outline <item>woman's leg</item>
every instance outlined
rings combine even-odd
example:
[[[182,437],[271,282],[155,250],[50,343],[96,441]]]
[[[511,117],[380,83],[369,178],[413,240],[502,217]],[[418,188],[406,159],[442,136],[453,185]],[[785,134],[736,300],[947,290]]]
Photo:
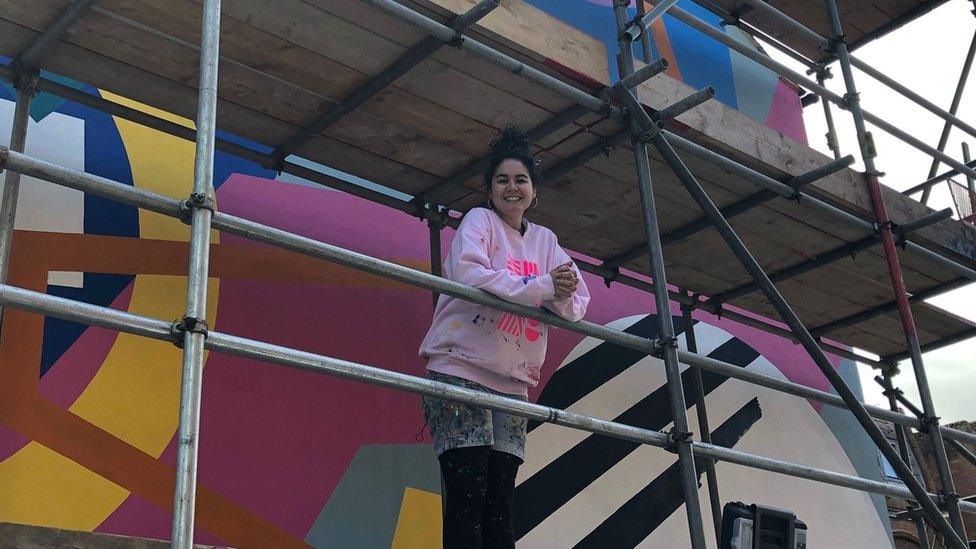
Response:
[[[482,522],[485,515],[485,508],[488,486],[489,458],[489,446],[475,446],[446,450],[439,457],[444,487],[443,549],[481,549],[483,534]]]
[[[484,508],[483,531],[484,549],[513,549],[515,545],[512,506],[517,471],[522,459],[510,453],[500,451],[490,450],[488,460],[487,491],[486,503]]]

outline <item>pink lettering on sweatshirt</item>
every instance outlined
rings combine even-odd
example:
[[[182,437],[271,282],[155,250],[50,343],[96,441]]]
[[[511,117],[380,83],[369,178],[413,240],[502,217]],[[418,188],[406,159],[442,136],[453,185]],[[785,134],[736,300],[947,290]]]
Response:
[[[548,272],[572,260],[559,245],[556,236],[545,227],[528,222],[524,235],[510,227],[493,210],[474,208],[466,214],[459,227],[444,265],[444,277],[482,289],[503,299],[526,306],[542,307],[568,320],[576,321],[584,316],[590,296],[581,279],[576,292],[568,298],[555,299],[552,279]],[[526,396],[528,387],[537,385],[546,350],[548,328],[545,324],[448,296],[442,295],[438,301],[431,327],[421,345],[420,355],[426,359],[429,370],[469,379],[500,392]]]

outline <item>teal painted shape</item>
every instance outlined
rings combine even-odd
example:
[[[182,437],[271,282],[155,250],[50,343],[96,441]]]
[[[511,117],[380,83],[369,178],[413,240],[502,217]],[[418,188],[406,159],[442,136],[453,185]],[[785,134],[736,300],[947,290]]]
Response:
[[[67,101],[50,93],[40,92],[34,98],[31,103],[31,107],[30,116],[35,122],[39,122],[62,106]],[[84,84],[73,79],[65,77],[52,73],[43,70],[41,74],[43,78],[80,90],[84,88]],[[11,84],[4,82],[3,86],[12,97],[17,97],[17,93]]]
[[[876,446],[850,411],[832,406],[824,405],[821,414],[822,419],[835,436],[854,466],[860,477],[885,482],[879,459],[880,453]],[[856,365],[850,360],[842,358],[838,371],[854,393],[863,401],[863,393]],[[869,493],[882,525],[889,534],[889,542],[894,543],[891,533],[891,526],[885,497],[879,494]],[[837,394],[832,388],[831,393]]]
[[[778,88],[779,76],[775,73],[738,52],[729,49],[733,78],[733,82],[739,111],[760,122],[765,123],[775,94]],[[733,26],[726,26],[725,30],[727,34],[739,42],[754,48],[756,43],[740,29]]]
[[[353,458],[328,501],[306,535],[305,541],[316,548],[332,547],[379,548],[389,549],[393,539],[404,491],[408,487],[440,494],[440,476],[438,463],[432,445],[426,444],[382,445],[361,446]]]

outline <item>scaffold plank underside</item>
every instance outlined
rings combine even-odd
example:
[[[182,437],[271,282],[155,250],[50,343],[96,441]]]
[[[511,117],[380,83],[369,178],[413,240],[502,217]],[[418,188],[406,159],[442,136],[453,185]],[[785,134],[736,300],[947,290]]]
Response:
[[[438,187],[443,202],[462,212],[485,201],[479,177],[446,186],[441,182],[483,154],[500,127],[512,122],[531,129],[572,105],[571,101],[458,48],[444,47],[386,89],[295,150],[298,155],[413,195]],[[422,31],[356,0],[224,0],[217,127],[273,149],[310,124],[427,36]],[[190,119],[195,111],[200,1],[101,0],[52,49],[42,62],[45,69],[105,90]],[[642,221],[632,153],[627,139],[579,167],[542,184],[539,207],[530,217],[556,231],[565,247],[601,261],[642,246]],[[471,36],[583,90],[598,94],[609,81],[604,45],[518,0],[508,0],[472,29]],[[781,181],[828,163],[827,157],[714,100],[677,118],[671,130]],[[789,267],[870,235],[788,200],[776,199],[732,219],[733,225],[768,273]],[[892,301],[893,296],[880,244],[855,255],[779,283],[783,293],[809,327],[821,326]],[[669,282],[703,295],[716,295],[751,281],[714,230],[708,229],[665,247]],[[68,0],[10,0],[0,15],[0,54],[11,57],[20,51],[69,4]],[[624,130],[622,125],[593,112],[538,142],[537,151],[544,171]],[[895,309],[857,324],[823,333],[825,337],[884,356],[906,350]],[[691,199],[660,158],[651,158],[655,192],[663,234],[703,217]],[[976,229],[949,219],[913,234],[912,240],[969,268],[976,268]],[[811,194],[865,219],[872,218],[868,189],[860,173],[844,169],[807,187]],[[756,183],[689,155],[685,160],[719,206],[729,205],[762,190]],[[914,308],[922,345],[972,331],[973,324],[920,303]],[[909,291],[920,292],[957,279],[958,275],[932,261],[904,252],[903,263]],[[662,73],[640,87],[646,106],[658,110],[695,91]],[[474,5],[474,0],[420,0],[405,3],[442,22]],[[931,212],[930,208],[885,188],[890,216],[903,223]],[[770,318],[777,317],[760,293],[753,291],[728,303]],[[644,255],[623,267],[647,274]]]

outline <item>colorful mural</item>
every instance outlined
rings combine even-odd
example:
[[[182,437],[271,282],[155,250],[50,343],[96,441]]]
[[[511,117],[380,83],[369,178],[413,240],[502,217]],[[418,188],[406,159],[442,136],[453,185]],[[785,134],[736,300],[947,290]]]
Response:
[[[196,540],[239,547],[435,547],[439,545],[440,480],[416,396],[213,353],[205,361]],[[0,353],[0,521],[161,538],[169,537],[180,378],[180,350],[170,344],[10,310],[4,312]],[[418,375],[424,370],[415,353],[430,320],[430,295],[420,290],[227,235],[214,236],[207,320],[215,330]],[[184,305],[187,227],[174,220],[27,178],[23,180],[9,283],[18,286],[163,319],[179,318]],[[682,496],[675,481],[676,460],[666,452],[547,425],[532,425],[516,495],[519,546],[676,547],[687,544]],[[328,189],[282,180],[257,165],[218,152],[214,180],[220,210],[422,270],[430,269],[426,225],[401,213]],[[877,453],[846,413],[711,374],[704,376],[714,440],[739,449],[881,480]],[[41,93],[32,106],[27,153],[179,199],[190,193],[193,144]],[[659,361],[563,330],[553,330],[543,380],[531,400],[654,429],[666,429],[671,421]],[[874,547],[887,536],[887,516],[881,498],[720,463],[718,470],[723,501],[742,500],[793,509],[808,525],[814,546]],[[829,385],[810,360],[790,342],[702,313],[694,315],[702,353],[747,368],[826,390]],[[649,294],[588,279],[593,296],[587,320],[652,337],[656,314]],[[0,89],[0,142],[8,141],[13,107],[11,89]],[[185,125],[192,123],[63,78],[62,82]],[[695,62],[678,55],[677,67],[685,79],[695,78]],[[853,363],[835,362],[851,383],[858,383]],[[677,32],[667,27],[672,45],[680,43]]]
[[[651,59],[667,58],[671,63],[666,73],[697,89],[712,86],[716,91],[716,99],[804,144],[807,140],[797,88],[774,72],[712,40],[668,14],[651,25],[651,32]],[[616,26],[612,10],[613,0],[526,0],[530,4],[565,21],[605,43],[608,54],[611,78],[616,81],[617,71],[615,57],[618,50]],[[761,51],[757,42],[735,26],[721,24],[721,18],[692,0],[680,0],[677,6],[722,30],[740,42]],[[635,48],[636,55],[643,56],[642,48],[638,44]],[[631,17],[636,16],[636,7],[630,7]],[[645,2],[648,12],[653,5],[649,2]]]

